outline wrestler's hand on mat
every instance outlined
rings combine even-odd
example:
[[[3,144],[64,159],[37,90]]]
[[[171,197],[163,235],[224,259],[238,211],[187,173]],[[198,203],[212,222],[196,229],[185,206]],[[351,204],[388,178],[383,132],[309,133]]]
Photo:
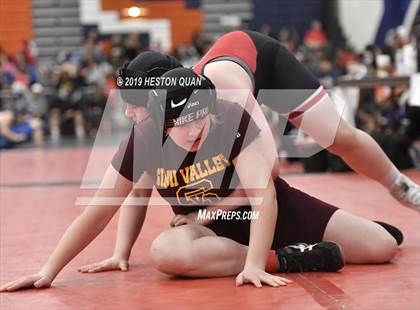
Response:
[[[10,292],[15,291],[20,289],[31,288],[46,288],[50,287],[53,280],[53,277],[41,272],[35,274],[24,276],[14,281],[5,284],[0,287],[0,292]]]
[[[236,286],[240,286],[246,283],[250,283],[254,284],[258,288],[262,287],[262,283],[275,287],[284,286],[293,282],[285,278],[272,275],[257,267],[246,267],[236,278]]]
[[[124,259],[114,256],[99,262],[83,266],[78,269],[79,272],[86,273],[93,273],[107,271],[117,270],[124,271],[128,271],[129,267],[129,265],[128,260]]]

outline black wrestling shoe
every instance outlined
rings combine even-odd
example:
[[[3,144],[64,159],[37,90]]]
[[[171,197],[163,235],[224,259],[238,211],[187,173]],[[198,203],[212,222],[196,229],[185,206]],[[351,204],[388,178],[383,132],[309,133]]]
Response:
[[[328,241],[324,241],[322,242],[310,245],[304,243],[300,243],[284,247],[276,251],[280,265],[279,272],[295,272],[318,271],[330,271],[332,272],[340,270],[344,265],[344,258],[338,244]]]

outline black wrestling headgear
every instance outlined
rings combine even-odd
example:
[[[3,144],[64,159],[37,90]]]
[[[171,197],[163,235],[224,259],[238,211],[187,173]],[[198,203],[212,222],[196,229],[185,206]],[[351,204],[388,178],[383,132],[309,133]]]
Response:
[[[167,71],[175,68],[182,67],[182,65],[176,58],[153,51],[147,51],[141,53],[131,61],[127,63],[121,68],[118,70],[117,85],[120,90],[121,96],[124,101],[131,104],[146,107],[148,99],[148,91],[154,87],[150,86],[144,85],[145,78],[154,78],[159,77]],[[143,90],[141,91],[134,91],[136,90]]]
[[[204,117],[211,113],[216,102],[216,92],[213,83],[205,76],[196,74],[192,69],[184,68],[176,68],[167,72],[162,75],[162,86],[160,86],[150,92],[149,108],[155,121],[161,126],[164,125],[163,129],[180,126],[187,124]]]

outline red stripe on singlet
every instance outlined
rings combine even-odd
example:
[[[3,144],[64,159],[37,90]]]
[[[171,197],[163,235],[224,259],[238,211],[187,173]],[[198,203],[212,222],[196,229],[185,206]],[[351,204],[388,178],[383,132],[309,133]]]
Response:
[[[300,116],[305,112],[314,106],[318,103],[319,103],[322,98],[327,94],[324,89],[321,89],[318,94],[317,94],[312,98],[305,102],[301,105],[294,110],[296,111],[291,112],[289,115],[289,120],[295,119],[296,118]]]

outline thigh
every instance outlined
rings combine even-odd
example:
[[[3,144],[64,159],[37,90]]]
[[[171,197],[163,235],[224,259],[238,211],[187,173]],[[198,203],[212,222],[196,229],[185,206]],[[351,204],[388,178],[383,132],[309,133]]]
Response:
[[[381,225],[369,220],[341,210],[334,214],[328,224],[323,238],[340,244],[344,252],[345,258],[347,263],[385,263],[392,259],[396,253],[398,246],[396,240]]]
[[[210,229],[205,226],[201,225],[193,224],[186,224],[188,225],[183,225],[167,229],[161,233],[154,239],[153,243],[165,243],[165,245],[170,246],[178,247],[183,244],[187,244],[196,239],[207,236],[216,236],[216,234]]]
[[[338,208],[332,205],[318,199],[290,186],[279,177],[275,182],[277,190],[277,200],[279,208],[278,217],[276,225],[276,229],[272,248],[274,249],[288,245],[300,242],[311,244],[321,242],[325,231],[329,221]]]
[[[272,65],[265,68],[265,76],[269,78],[258,95],[258,99],[273,110],[281,114],[287,113],[292,111],[308,100],[320,90],[320,85],[316,78],[285,48],[277,43],[270,43],[265,45],[265,49],[271,49],[271,53],[266,53],[266,55],[272,58]]]
[[[250,227],[250,220],[240,220],[236,219],[226,220],[222,220],[218,219],[207,225],[210,230],[218,236],[228,238],[237,242],[243,245],[249,245]],[[234,210],[242,213],[246,211],[250,211],[252,207],[248,206],[244,206]]]
[[[277,194],[278,214],[272,247],[270,248],[275,249],[299,242],[312,243],[321,242],[328,223],[333,214],[338,210],[338,208],[309,195],[288,185],[284,180],[278,178],[274,180]],[[244,245],[249,245],[250,227],[250,220],[233,220],[225,221],[219,220],[213,222],[207,226],[216,234],[233,240]],[[250,206],[244,206],[237,210],[246,211],[252,210]]]
[[[339,140],[346,137],[344,136],[353,133],[352,128],[341,116],[343,111],[338,111],[334,103],[329,96],[325,93],[321,99],[313,106],[308,110],[304,111],[300,116],[291,119],[292,124],[310,136],[319,144],[323,147],[327,148],[333,145],[336,139]]]

